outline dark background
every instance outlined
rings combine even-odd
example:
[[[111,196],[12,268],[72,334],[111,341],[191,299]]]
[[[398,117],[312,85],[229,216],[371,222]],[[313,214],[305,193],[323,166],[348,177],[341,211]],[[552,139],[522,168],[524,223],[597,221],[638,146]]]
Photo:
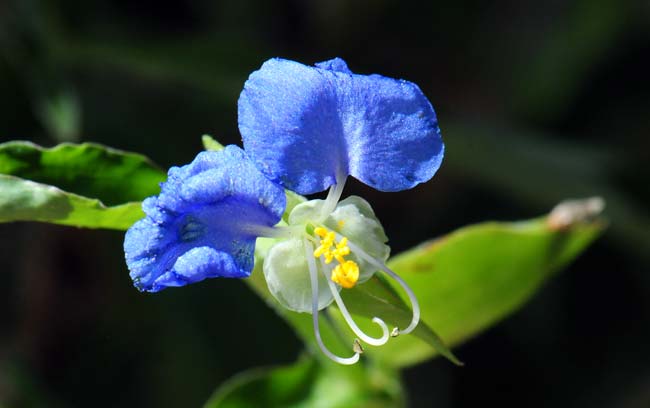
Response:
[[[512,220],[541,215],[563,198],[602,195],[608,202],[609,231],[565,272],[554,279],[522,310],[456,350],[467,366],[458,368],[440,358],[403,372],[412,406],[650,407],[650,212],[650,2],[609,0],[553,1],[259,1],[17,1],[0,2],[0,141],[25,138],[47,146],[63,141],[93,141],[146,154],[163,167],[189,162],[201,148],[200,136],[207,132],[224,143],[238,143],[236,101],[247,75],[273,55],[310,63],[342,56],[353,71],[405,78],[417,82],[436,108],[448,151],[442,169],[432,181],[413,190],[389,195],[376,193],[352,181],[346,192],[361,194],[371,202],[387,230],[394,253],[461,226],[489,219]],[[199,406],[223,380],[246,368],[293,361],[302,347],[289,328],[239,281],[217,280],[144,296],[133,288],[122,257],[122,233],[22,223],[0,225],[0,403],[9,407],[144,406]]]

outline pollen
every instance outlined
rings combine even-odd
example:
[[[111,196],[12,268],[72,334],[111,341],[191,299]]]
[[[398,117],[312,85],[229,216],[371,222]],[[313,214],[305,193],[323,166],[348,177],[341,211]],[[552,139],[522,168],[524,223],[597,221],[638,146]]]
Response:
[[[330,264],[335,259],[339,264],[332,270],[331,280],[336,283],[345,288],[350,288],[354,287],[359,277],[359,268],[356,262],[344,258],[351,253],[348,244],[348,240],[345,236],[337,243],[335,242],[336,238],[336,234],[323,227],[316,227],[313,232],[321,238],[319,247],[315,250],[313,254],[316,259],[323,256],[326,264]]]
[[[332,272],[331,279],[334,282],[347,289],[354,287],[359,277],[359,267],[354,261],[348,260],[336,266]]]

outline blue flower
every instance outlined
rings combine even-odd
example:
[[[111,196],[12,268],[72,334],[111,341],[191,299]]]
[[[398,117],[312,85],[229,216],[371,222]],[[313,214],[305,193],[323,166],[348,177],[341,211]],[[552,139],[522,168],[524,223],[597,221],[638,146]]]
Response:
[[[414,83],[374,75],[354,75],[342,59],[337,58],[309,67],[289,60],[271,59],[249,77],[239,98],[239,125],[246,152],[235,146],[229,146],[220,152],[202,152],[189,165],[170,169],[167,182],[162,184],[160,195],[142,202],[146,217],[132,226],[127,233],[124,244],[127,264],[135,286],[144,291],[156,292],[170,286],[181,286],[212,277],[248,278],[253,268],[256,237],[272,238],[258,252],[269,291],[281,305],[293,311],[311,313],[315,340],[325,355],[340,364],[355,364],[363,351],[360,342],[379,347],[392,337],[412,332],[419,322],[420,308],[414,293],[400,277],[385,264],[390,251],[383,228],[367,201],[355,196],[340,201],[347,176],[352,176],[379,190],[394,191],[408,189],[431,178],[441,165],[444,149],[435,113],[430,103]],[[368,281],[376,273],[382,273],[402,287],[410,302],[413,311],[410,324],[390,330],[384,320],[375,315],[372,320],[382,331],[379,337],[370,336],[357,325],[338,292]],[[353,356],[343,357],[331,352],[324,343],[319,329],[319,311],[335,301],[345,321],[358,338],[353,341]],[[327,199],[301,202],[293,206],[282,225],[278,225],[286,206],[285,192],[281,186],[301,194],[310,194],[329,189]]]
[[[339,58],[319,63],[313,68],[296,62],[277,58],[266,61],[260,69],[250,75],[239,98],[239,128],[243,138],[244,148],[256,164],[268,177],[289,189],[302,194],[310,194],[325,190],[332,185],[339,184],[349,175],[380,191],[397,191],[411,188],[430,179],[438,169],[443,157],[444,149],[435,112],[417,85],[408,81],[392,79],[378,75],[359,75],[351,72],[344,61]]]
[[[127,232],[124,243],[126,261],[135,286],[142,291],[156,292],[168,287],[181,286],[214,277],[242,278],[249,276],[253,268],[255,241],[260,232],[272,227],[279,221],[285,209],[286,201],[283,189],[264,177],[238,146],[228,146],[220,152],[202,152],[187,166],[170,168],[167,182],[162,184],[160,195],[146,199],[142,205],[147,217],[135,223]]]

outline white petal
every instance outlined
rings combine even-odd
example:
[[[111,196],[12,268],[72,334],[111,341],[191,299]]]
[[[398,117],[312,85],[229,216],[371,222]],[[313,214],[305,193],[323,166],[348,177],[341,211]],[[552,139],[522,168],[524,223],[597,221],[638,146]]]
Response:
[[[309,272],[303,244],[300,239],[290,239],[278,243],[270,249],[264,261],[263,270],[269,290],[274,297],[285,307],[294,311],[312,313],[312,293]],[[319,273],[319,283],[318,306],[320,311],[327,306],[334,300],[323,274]]]

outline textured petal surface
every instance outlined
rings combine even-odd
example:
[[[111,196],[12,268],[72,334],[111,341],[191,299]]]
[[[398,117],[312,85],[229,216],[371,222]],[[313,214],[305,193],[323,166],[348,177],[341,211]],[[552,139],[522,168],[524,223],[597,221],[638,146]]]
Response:
[[[162,184],[160,196],[147,198],[143,203],[143,209],[148,216],[135,224],[127,231],[124,244],[126,261],[135,285],[140,290],[156,292],[167,287],[180,286],[214,277],[240,278],[249,276],[254,262],[253,254],[257,228],[274,226],[280,219],[285,207],[285,195],[283,189],[266,179],[246,156],[242,150],[235,146],[227,146],[222,152],[201,152],[190,165],[170,169],[167,181]]]
[[[353,74],[348,67],[346,62],[342,59],[338,57],[330,60],[320,62],[315,64],[316,67],[327,70],[346,73],[349,74]]]
[[[408,81],[396,80],[376,75],[367,76],[356,75],[349,77],[349,83],[340,87],[340,109],[347,145],[349,174],[372,187],[382,191],[398,191],[412,188],[418,184],[429,180],[439,168],[444,154],[444,149],[435,113],[431,105],[418,86]]]
[[[296,62],[278,59],[273,59],[264,63],[261,69],[250,75],[240,96],[238,104],[238,119],[245,149],[264,173],[287,188],[302,194],[325,190],[330,184],[335,184],[338,166],[345,166],[339,170],[347,175],[347,163],[342,124],[339,118],[336,88],[332,83],[334,76],[332,71],[308,67]]]
[[[296,239],[290,239],[276,244],[270,249],[264,261],[263,270],[269,290],[279,303],[288,309],[298,312],[312,313],[312,291],[309,271],[302,240]],[[320,311],[333,302],[333,296],[324,275],[318,264],[318,307]]]
[[[431,178],[440,166],[444,152],[444,148],[434,110],[417,85],[407,81],[388,78],[378,75],[353,75],[342,59],[336,58],[310,67],[289,60],[273,59],[265,62],[259,71],[252,72],[239,98],[239,125],[246,150],[261,170],[287,188],[302,194],[319,192],[336,183],[336,177],[351,175],[374,188],[384,191],[397,191],[410,188]]]

